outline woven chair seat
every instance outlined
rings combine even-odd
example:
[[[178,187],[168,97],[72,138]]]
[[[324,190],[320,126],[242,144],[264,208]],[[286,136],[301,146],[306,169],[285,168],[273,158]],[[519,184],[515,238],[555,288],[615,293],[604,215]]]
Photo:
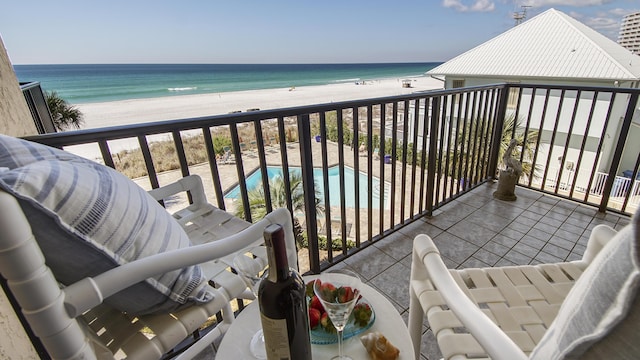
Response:
[[[474,304],[478,307],[512,339],[525,353],[529,354],[540,340],[555,317],[564,299],[575,282],[584,270],[584,265],[579,263],[560,263],[539,265],[453,270],[449,271],[460,288]],[[444,357],[448,359],[457,355],[469,358],[486,357],[484,350],[476,340],[470,335],[456,316],[449,308],[440,293],[429,279],[411,281],[411,286],[427,315],[430,326],[437,339]]]
[[[423,322],[425,315],[445,359],[482,359],[493,358],[509,360],[525,359],[539,351],[542,345],[556,344],[548,338],[558,335],[554,331],[559,331],[555,319],[567,314],[563,305],[568,297],[575,297],[574,287],[581,284],[577,289],[588,287],[595,271],[598,275],[602,265],[595,265],[599,271],[589,269],[590,264],[606,262],[608,252],[600,252],[606,245],[613,244],[610,248],[621,245],[622,241],[612,242],[617,232],[608,226],[599,225],[592,229],[584,254],[580,260],[561,263],[462,269],[455,270],[447,269],[433,240],[425,234],[417,235],[413,244],[408,325],[416,354],[420,354]],[[587,269],[591,276],[583,275]],[[602,276],[612,276],[607,272]],[[572,304],[577,303],[574,298]]]

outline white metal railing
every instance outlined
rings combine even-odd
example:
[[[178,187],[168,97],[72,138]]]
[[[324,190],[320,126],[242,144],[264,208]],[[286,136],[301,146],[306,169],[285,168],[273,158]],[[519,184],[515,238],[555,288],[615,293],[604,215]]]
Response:
[[[613,185],[610,195],[610,201],[619,203],[623,202],[629,192],[628,205],[636,207],[640,204],[640,180],[633,180],[633,179],[621,176],[616,176]],[[601,196],[606,181],[608,177],[608,174],[601,172],[597,172],[595,175],[592,187],[590,191],[590,195]]]

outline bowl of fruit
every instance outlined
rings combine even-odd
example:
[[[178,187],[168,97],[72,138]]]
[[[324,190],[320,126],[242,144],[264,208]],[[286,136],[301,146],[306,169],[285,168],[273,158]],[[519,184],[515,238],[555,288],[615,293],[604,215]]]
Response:
[[[313,287],[315,279],[306,284],[306,295],[308,303],[309,320],[311,344],[333,344],[338,342],[337,332],[320,301],[314,293]],[[375,313],[369,303],[360,295],[345,327],[343,333],[343,339],[347,339],[363,332],[370,328],[373,324],[375,320]],[[334,291],[345,291],[341,288]],[[342,296],[349,296],[348,292]]]

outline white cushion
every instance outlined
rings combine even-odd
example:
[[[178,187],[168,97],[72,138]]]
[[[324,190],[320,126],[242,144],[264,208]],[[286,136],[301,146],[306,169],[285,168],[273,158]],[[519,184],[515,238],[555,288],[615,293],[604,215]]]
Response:
[[[58,281],[64,284],[70,284],[88,276],[94,276],[125,263],[158,253],[190,246],[189,239],[180,225],[146,192],[125,176],[110,168],[54,148],[6,136],[0,134],[0,188],[16,197],[27,217],[48,265]],[[174,310],[194,302],[203,302],[211,300],[211,294],[207,291],[206,282],[198,265],[148,279],[108,298],[104,301],[120,310],[135,314],[144,314]]]
[[[585,359],[594,358],[625,359],[638,358],[640,354],[640,316],[638,306],[640,302],[637,295],[640,279],[638,248],[640,244],[640,217],[637,211],[631,224],[619,231],[602,249],[577,281],[560,308],[558,315],[530,356],[531,359]]]

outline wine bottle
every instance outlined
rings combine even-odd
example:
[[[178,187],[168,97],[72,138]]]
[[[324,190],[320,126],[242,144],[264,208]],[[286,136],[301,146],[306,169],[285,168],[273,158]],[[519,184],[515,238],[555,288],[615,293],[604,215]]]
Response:
[[[307,304],[304,281],[298,272],[290,268],[288,262],[283,227],[277,224],[271,224],[265,228],[264,235],[269,265],[268,276],[259,284],[258,299],[265,342],[267,360],[302,359],[311,359],[311,351]]]

